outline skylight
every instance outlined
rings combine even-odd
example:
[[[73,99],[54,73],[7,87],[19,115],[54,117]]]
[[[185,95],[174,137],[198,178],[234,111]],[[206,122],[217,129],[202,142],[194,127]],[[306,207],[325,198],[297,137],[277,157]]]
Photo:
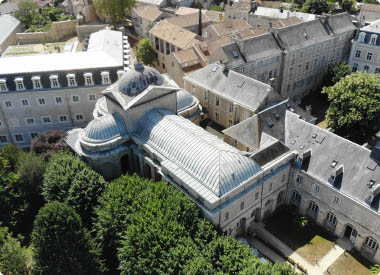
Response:
[[[333,160],[330,165],[332,168],[335,168],[338,162],[339,161]]]
[[[239,55],[238,55],[237,51],[233,50],[232,53],[232,54],[234,58],[238,58]]]
[[[215,64],[212,69],[212,72],[216,72],[218,68],[217,64],[216,66]]]

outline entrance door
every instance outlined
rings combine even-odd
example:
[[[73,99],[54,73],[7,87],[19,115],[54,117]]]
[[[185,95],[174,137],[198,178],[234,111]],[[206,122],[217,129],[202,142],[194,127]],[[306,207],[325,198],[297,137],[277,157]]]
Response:
[[[357,231],[349,225],[347,225],[344,235],[344,237],[348,238],[351,242],[352,243],[354,244],[357,236]]]
[[[352,232],[352,227],[349,225],[347,225],[346,228],[344,235],[344,237],[348,238],[349,240]]]

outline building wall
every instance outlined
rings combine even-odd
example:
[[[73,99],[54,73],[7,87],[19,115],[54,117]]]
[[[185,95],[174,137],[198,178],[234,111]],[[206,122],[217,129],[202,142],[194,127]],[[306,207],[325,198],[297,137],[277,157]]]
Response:
[[[358,231],[357,237],[352,239],[355,248],[363,253],[363,255],[377,262],[380,262],[380,255],[379,250],[373,251],[374,255],[369,255],[371,250],[366,248],[365,242],[367,237],[371,237],[380,242],[380,223],[379,214],[375,212],[356,200],[342,193],[337,189],[326,183],[322,183],[318,180],[305,172],[293,167],[290,176],[288,199],[290,203],[295,204],[294,200],[292,199],[293,191],[297,191],[301,196],[301,200],[300,204],[296,204],[299,208],[300,213],[311,217],[319,224],[328,230],[333,234],[339,237],[343,237],[348,224]],[[337,222],[335,226],[327,221],[327,216],[329,212],[335,215]],[[317,204],[319,209],[316,215],[309,209],[311,200]]]
[[[22,31],[22,27],[20,22],[17,27],[1,42],[0,47],[0,58],[1,56],[1,55],[8,47],[12,45],[16,45],[17,44],[17,40],[16,33],[20,32]]]
[[[380,47],[376,45],[366,44],[360,42],[356,40],[353,42],[350,54],[349,64],[353,69],[353,71],[358,71],[362,72],[366,71],[369,73],[380,73]],[[370,61],[367,57],[370,52],[372,55]],[[360,51],[360,57],[356,57],[357,51]],[[367,66],[368,70],[364,67]],[[356,70],[353,68],[357,68]]]
[[[154,36],[155,35],[149,34],[149,37],[155,49],[158,56],[157,57],[158,62],[156,62],[158,71],[161,73],[165,73],[168,71],[167,68],[170,64],[171,58],[168,56],[173,52],[181,50],[181,49],[171,44],[166,42],[166,41]]]
[[[99,84],[98,86],[79,87],[60,89],[48,89],[44,90],[0,93],[0,118],[1,122],[0,131],[0,136],[6,136],[8,143],[0,143],[0,147],[10,143],[15,143],[21,146],[28,146],[32,139],[31,134],[54,130],[65,130],[84,126],[93,119],[92,113],[95,106],[96,100],[102,96],[101,92],[107,87]],[[17,142],[15,135],[20,133],[23,137],[23,141]],[[51,122],[43,123],[43,117],[49,117]],[[55,99],[59,96],[62,100],[62,104],[58,104]],[[67,120],[62,122],[59,117],[65,115],[67,116]],[[26,120],[30,118],[34,119],[34,123],[28,124]],[[46,101],[44,105],[39,104],[40,97]],[[78,96],[79,102],[73,102],[73,96]],[[22,105],[22,100],[28,100],[28,106]],[[12,107],[7,107],[5,102],[11,102]],[[78,119],[77,115],[82,115],[84,119]],[[90,99],[90,94],[95,97]]]

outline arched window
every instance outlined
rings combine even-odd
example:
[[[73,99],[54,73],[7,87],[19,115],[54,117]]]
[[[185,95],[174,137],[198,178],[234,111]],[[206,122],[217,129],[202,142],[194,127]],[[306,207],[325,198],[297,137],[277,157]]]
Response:
[[[310,201],[309,208],[309,210],[315,213],[318,213],[319,209],[318,205],[313,201]]]
[[[373,250],[377,250],[378,246],[378,245],[377,241],[373,238],[371,237],[367,237],[366,242],[365,240],[365,245],[369,248]]]
[[[376,34],[372,34],[371,36],[371,40],[370,43],[372,44],[376,44],[377,39],[377,35]]]
[[[337,219],[335,215],[333,213],[329,212],[328,212],[326,220],[330,223],[334,225],[338,224],[337,223]]]

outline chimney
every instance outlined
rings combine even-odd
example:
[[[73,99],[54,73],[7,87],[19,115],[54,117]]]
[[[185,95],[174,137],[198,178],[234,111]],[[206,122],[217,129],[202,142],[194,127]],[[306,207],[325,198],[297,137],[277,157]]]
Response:
[[[280,13],[283,13],[283,7],[284,6],[280,5]]]
[[[374,146],[373,147],[371,154],[371,159],[372,157],[375,161],[380,162],[380,131],[376,134],[375,138],[376,136],[376,142]]]
[[[136,62],[134,66],[135,70],[136,71],[143,71],[144,70],[144,66],[143,63],[139,62],[137,62],[137,64]]]

